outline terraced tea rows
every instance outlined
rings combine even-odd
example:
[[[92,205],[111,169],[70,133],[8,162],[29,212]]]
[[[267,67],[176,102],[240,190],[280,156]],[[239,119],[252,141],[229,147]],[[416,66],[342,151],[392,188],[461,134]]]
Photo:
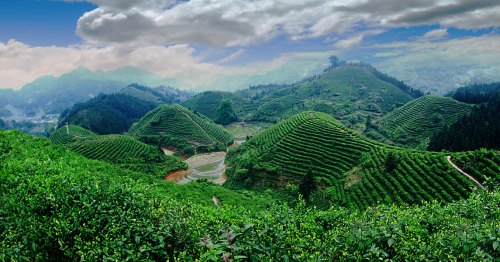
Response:
[[[433,133],[454,122],[460,117],[471,113],[471,106],[467,104],[459,102],[453,99],[432,95],[427,95],[411,101],[401,107],[396,109],[392,112],[380,120],[380,131],[389,137],[398,140],[402,141],[398,136],[398,131],[404,138],[409,137],[417,139],[423,139],[432,136]]]
[[[152,136],[167,136],[173,139],[197,146],[206,146],[213,145],[217,143],[227,144],[231,142],[232,138],[228,133],[205,117],[196,115],[189,110],[179,105],[165,105],[151,111],[136,124],[128,133],[137,138]]]
[[[229,152],[227,162],[236,169],[256,170],[249,176],[254,185],[282,188],[287,184],[299,184],[309,168],[320,182],[320,188],[329,194],[322,200],[337,204],[362,209],[382,203],[401,203],[419,204],[423,201],[439,200],[448,202],[469,195],[472,184],[461,174],[451,167],[443,154],[427,152],[405,150],[376,142],[354,133],[326,114],[315,112],[304,112],[273,127],[252,139],[237,149]],[[232,176],[228,178],[227,186],[232,187],[249,178]],[[386,157],[390,154],[395,154],[397,162],[393,170],[388,170]]]
[[[500,152],[493,150],[486,150],[482,149],[482,150],[473,151],[456,153],[452,153],[451,158],[452,162],[454,163],[465,172],[481,183],[485,182],[487,177],[495,180],[500,182]]]
[[[90,131],[78,126],[74,125],[65,125],[58,129],[53,133],[51,135],[49,139],[53,144],[66,144],[74,142],[80,139],[84,139],[90,137],[96,136],[96,134]]]
[[[87,158],[112,162],[122,168],[131,170],[144,172],[152,174],[159,178],[164,177],[169,171],[187,168],[186,163],[177,158],[169,156],[165,156],[163,152],[159,151],[157,147],[145,144],[130,137],[121,135],[96,135],[89,131],[77,126],[68,125],[60,128],[54,132],[50,139],[55,144],[63,144],[68,148],[77,153],[82,155]],[[70,135],[66,134],[69,129]]]

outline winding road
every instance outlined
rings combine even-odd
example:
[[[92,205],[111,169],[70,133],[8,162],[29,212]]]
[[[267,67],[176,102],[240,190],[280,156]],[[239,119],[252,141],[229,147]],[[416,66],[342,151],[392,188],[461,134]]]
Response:
[[[486,190],[486,188],[484,186],[471,176],[463,171],[458,167],[451,161],[451,156],[447,156],[447,159],[450,164],[457,170],[461,173],[466,176],[477,184],[481,189]]]

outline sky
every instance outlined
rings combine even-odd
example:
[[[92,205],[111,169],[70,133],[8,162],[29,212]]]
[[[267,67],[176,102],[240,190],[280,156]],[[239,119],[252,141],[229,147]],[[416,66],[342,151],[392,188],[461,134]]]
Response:
[[[126,65],[139,67],[162,76],[176,78],[195,86],[220,76],[269,70],[300,54],[325,52],[325,62],[332,52],[344,60],[359,60],[377,65],[384,71],[407,78],[413,78],[408,72],[468,67],[459,77],[466,77],[478,70],[491,73],[500,72],[500,36],[497,29],[500,24],[500,1],[494,0],[288,0],[197,0],[190,1],[169,0],[5,0],[0,3],[0,87],[17,89],[43,75],[59,76],[83,65],[91,70],[112,70]]]

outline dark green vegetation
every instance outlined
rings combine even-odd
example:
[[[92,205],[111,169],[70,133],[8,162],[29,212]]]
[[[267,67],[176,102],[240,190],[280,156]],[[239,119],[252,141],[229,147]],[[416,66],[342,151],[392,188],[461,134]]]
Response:
[[[137,121],[147,113],[157,107],[154,103],[145,101],[129,95],[117,93],[109,95],[104,94],[100,94],[94,98],[84,103],[77,103],[70,109],[65,110],[60,117],[59,126],[66,124],[77,125],[102,135],[107,134],[119,134],[123,133],[129,129],[133,122]]]
[[[435,151],[447,150],[456,152],[474,150],[482,148],[492,149],[496,149],[500,148],[500,95],[496,91],[490,98],[488,103],[473,108],[471,113],[458,119],[456,122],[436,133],[434,135],[429,143],[428,150]]]
[[[240,188],[250,184],[256,187],[268,187],[284,190],[287,184],[298,184],[310,168],[319,183],[319,191],[312,195],[314,204],[324,207],[330,203],[334,206],[347,206],[353,209],[363,210],[378,203],[419,204],[423,201],[437,200],[447,202],[468,197],[471,191],[472,184],[448,163],[444,154],[420,151],[411,151],[385,145],[366,138],[351,131],[330,116],[317,112],[304,112],[277,125],[256,136],[238,148],[229,151],[226,161],[232,168],[227,171],[228,181],[223,185],[230,188]],[[285,196],[286,191],[282,191]]]
[[[119,93],[121,93],[136,97],[142,100],[154,103],[158,106],[164,104],[179,103],[187,99],[193,95],[192,93],[185,91],[180,90],[176,90],[162,86],[153,89],[148,87],[135,84],[131,84],[126,87]]]
[[[233,107],[231,101],[228,99],[223,99],[217,111],[217,116],[214,121],[217,124],[226,125],[231,123],[232,122],[236,122],[238,119],[236,115],[233,111]]]
[[[490,150],[482,149],[474,151],[452,153],[451,159],[457,166],[470,175],[480,183],[483,184],[487,184],[491,181],[500,181],[500,154],[498,151]]]
[[[177,158],[165,155],[159,148],[145,144],[132,138],[121,135],[97,135],[89,131],[78,126],[68,125],[60,128],[51,135],[49,139],[53,144],[62,145],[70,150],[90,159],[102,160],[113,163],[118,167],[127,170],[138,171],[146,173],[155,177],[161,179],[170,171],[187,168],[187,164]]]
[[[427,95],[411,101],[403,106],[394,110],[384,117],[379,120],[377,129],[363,133],[368,137],[384,141],[381,137],[376,134],[379,132],[395,143],[416,147],[444,127],[453,123],[461,117],[469,114],[472,107],[464,103],[458,102],[452,99],[433,95]]]
[[[477,104],[488,102],[491,97],[498,95],[498,91],[500,90],[500,83],[496,82],[497,83],[484,84],[486,83],[479,84],[475,84],[458,88],[458,89],[445,95],[457,100],[458,101],[466,103]]]
[[[271,92],[258,101],[260,106],[245,120],[278,121],[288,118],[300,112],[312,110],[327,113],[342,121],[343,124],[350,126],[357,123],[363,123],[367,115],[380,116],[412,100],[411,96],[396,86],[379,79],[363,64],[343,64],[329,70],[318,76],[310,78],[305,82],[276,90]]]
[[[232,137],[226,132],[224,128],[213,123],[213,121],[201,114],[196,114],[189,110],[179,105],[165,105],[151,111],[142,118],[137,124],[132,127],[128,133],[129,135],[149,144],[160,145],[164,147],[171,146],[178,148],[183,148],[185,153],[194,154],[195,149],[203,151],[225,150],[227,146],[233,142]]]
[[[248,114],[257,108],[257,104],[252,100],[241,97],[238,95],[231,92],[217,91],[206,91],[180,104],[181,105],[194,111],[194,112],[198,112],[208,117],[213,120],[215,120],[217,116],[217,108],[220,108],[221,103],[224,99],[228,99],[233,104],[233,109],[237,116],[241,118],[245,118]]]
[[[183,195],[178,197],[184,188],[168,182],[151,183],[139,173],[121,170],[107,163],[87,159],[54,145],[42,138],[35,139],[17,131],[0,131],[0,255],[0,261],[107,261],[222,261],[223,256],[239,261],[319,261],[323,260],[350,261],[369,259],[455,261],[496,261],[500,256],[500,229],[498,225],[500,210],[500,195],[498,191],[472,193],[470,198],[445,205],[434,202],[416,206],[377,205],[359,213],[339,206],[323,212],[299,202],[293,210],[286,205],[271,205],[269,209],[246,210],[244,206],[256,205],[261,201],[240,196],[222,188],[202,183],[188,184],[192,196],[202,195],[204,191],[224,193],[226,198],[241,199],[236,206],[225,205],[221,207],[193,202]]]

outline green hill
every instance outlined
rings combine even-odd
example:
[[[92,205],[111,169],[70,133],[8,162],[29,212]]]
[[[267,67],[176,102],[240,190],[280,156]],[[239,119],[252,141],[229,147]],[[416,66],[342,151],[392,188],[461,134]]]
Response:
[[[147,87],[136,84],[131,84],[126,87],[120,91],[120,93],[129,95],[140,99],[146,101],[154,103],[157,106],[165,104],[179,103],[193,96],[195,94],[190,92],[176,89],[169,87],[159,86],[161,87],[151,88]]]
[[[470,113],[472,108],[469,104],[462,103],[450,98],[433,95],[427,95],[409,102],[401,107],[396,109],[380,120],[378,130],[391,140],[397,143],[415,146],[432,136],[435,132],[441,130],[445,126],[452,124],[459,118]]]
[[[186,163],[176,157],[167,156],[160,150],[156,147],[149,145],[127,136],[119,135],[97,135],[78,126],[70,125],[58,128],[49,138],[51,143],[61,145],[87,158],[111,162],[124,169],[135,171],[144,172],[155,176],[158,178],[163,178],[170,171],[187,168]]]
[[[232,166],[232,170],[226,173],[230,177],[224,186],[235,187],[244,183],[259,187],[265,186],[284,190],[287,184],[298,185],[308,170],[312,169],[321,189],[314,198],[335,205],[347,206],[363,210],[378,203],[417,204],[435,199],[447,202],[469,196],[471,184],[468,180],[449,165],[443,153],[404,150],[373,141],[351,131],[330,116],[319,112],[303,112],[275,126],[256,136],[235,150],[231,150],[226,158],[228,165]],[[389,154],[397,158],[392,171],[388,165],[386,159]]]
[[[207,183],[195,183],[181,187],[169,182],[159,181],[154,183],[138,177],[139,173],[124,171],[108,163],[84,158],[59,146],[51,145],[46,138],[35,138],[17,131],[0,131],[0,243],[0,261],[219,261],[231,259],[235,261],[359,261],[366,259],[396,261],[497,261],[500,256],[500,233],[498,228],[500,193],[496,190],[472,192],[470,198],[447,204],[433,202],[418,206],[377,204],[361,213],[339,206],[323,211],[307,206],[300,200],[294,209],[285,204],[272,204],[266,207],[259,197],[248,197]],[[222,200],[216,207],[212,201],[213,195]],[[261,206],[258,210],[246,209],[250,206]],[[202,196],[204,201],[197,201]]]
[[[56,130],[50,135],[49,140],[54,144],[67,144],[75,142],[81,139],[84,139],[96,136],[98,135],[90,131],[79,126],[73,125],[66,125],[61,127]]]
[[[367,115],[378,117],[412,100],[411,96],[394,85],[379,79],[369,69],[353,64],[345,64],[333,68],[318,76],[310,78],[302,83],[279,89],[268,94],[258,101],[261,105],[256,109],[247,120],[276,121],[288,118],[298,113],[311,110],[323,112],[333,116],[337,119],[341,120],[343,124],[349,126],[353,124],[363,122]]]
[[[225,99],[229,99],[232,103],[233,109],[234,111],[240,119],[244,120],[246,116],[257,108],[257,103],[249,99],[243,98],[231,92],[219,91],[206,91],[180,104],[181,105],[194,111],[199,112],[213,120],[217,117],[217,109],[220,105],[221,101]]]
[[[77,125],[102,135],[107,134],[118,134],[123,133],[129,129],[133,122],[137,121],[148,112],[157,107],[154,103],[142,100],[136,97],[120,93],[107,95],[102,93],[84,103],[77,103],[70,109],[65,110],[60,117],[59,125],[66,124]]]
[[[232,136],[221,126],[214,124],[212,120],[201,114],[196,114],[180,105],[164,105],[151,111],[147,114],[134,126],[130,130],[127,134],[144,142],[164,146],[172,146],[185,149],[196,148],[202,150],[225,150],[226,146],[233,142]]]

